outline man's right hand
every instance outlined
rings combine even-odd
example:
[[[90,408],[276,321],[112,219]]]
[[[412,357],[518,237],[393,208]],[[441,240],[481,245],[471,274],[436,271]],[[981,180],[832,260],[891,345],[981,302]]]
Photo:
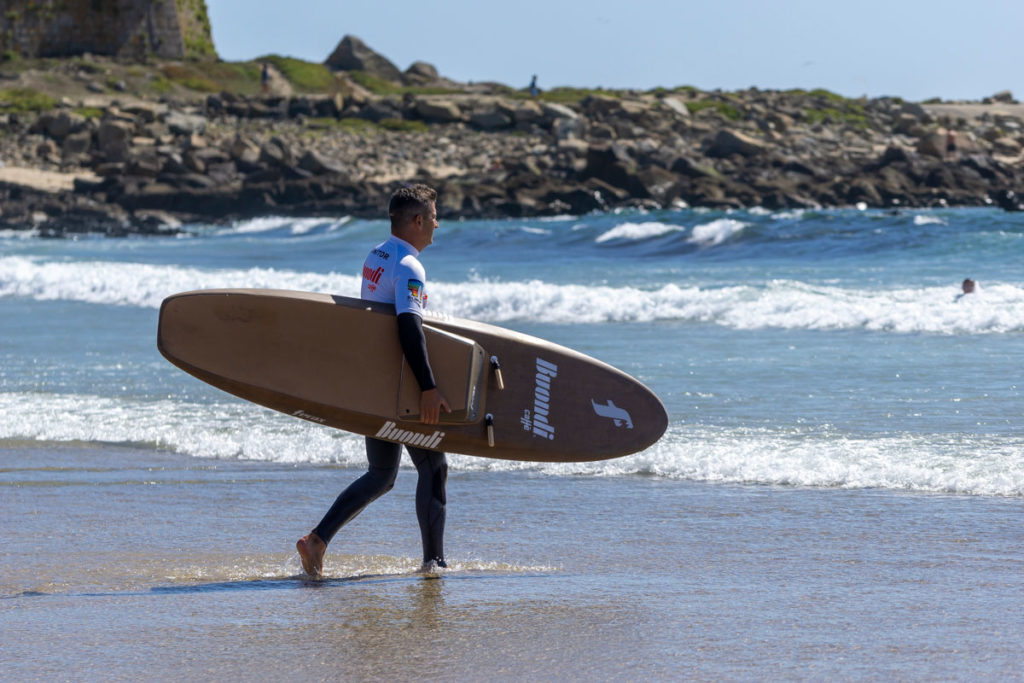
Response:
[[[438,424],[440,416],[440,411],[451,412],[450,405],[437,388],[421,392],[420,403],[420,414],[422,423],[431,425]]]

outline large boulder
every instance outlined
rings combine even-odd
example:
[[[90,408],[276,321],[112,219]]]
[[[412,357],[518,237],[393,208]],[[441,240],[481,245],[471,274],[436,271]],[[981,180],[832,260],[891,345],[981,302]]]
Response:
[[[541,121],[544,117],[544,111],[537,102],[530,100],[518,102],[512,110],[513,117],[516,122],[533,123]]]
[[[995,202],[999,206],[1006,211],[1011,212],[1015,212],[1024,211],[1024,198],[1017,194],[1012,190],[1003,189],[992,193],[991,197]]]
[[[386,80],[397,83],[402,82],[402,73],[390,60],[371,49],[360,38],[350,35],[346,35],[325,62],[327,66],[335,70],[350,71],[363,71]]]
[[[937,132],[933,132],[925,135],[919,139],[916,150],[918,154],[939,158],[943,158],[945,154],[945,136]]]
[[[559,118],[576,118],[580,115],[576,111],[566,105],[558,103],[541,102],[540,105],[544,118],[549,122],[553,122]]]
[[[261,148],[255,142],[238,134],[229,147],[228,152],[231,158],[242,171],[249,172],[253,171],[259,163],[261,154]]]
[[[564,117],[555,120],[552,125],[552,131],[557,141],[561,141],[571,139],[584,139],[586,132],[586,125],[585,120],[580,117],[570,118]]]
[[[420,61],[415,61],[402,75],[402,80],[405,85],[414,86],[425,86],[435,83],[440,80],[440,76],[436,68],[432,65],[426,62]]]
[[[758,155],[766,150],[765,143],[737,131],[723,129],[718,132],[707,151],[707,155],[713,157],[725,157],[735,154],[747,157]]]
[[[126,157],[130,139],[134,133],[134,126],[126,122],[117,120],[105,120],[100,125],[97,132],[97,145],[104,158],[110,161],[116,162],[123,161]]]
[[[72,160],[88,153],[92,145],[92,134],[88,131],[82,131],[77,133],[73,133],[64,137],[62,148],[63,155],[66,160]]]
[[[496,109],[488,111],[482,112],[477,112],[471,115],[470,122],[474,127],[484,130],[496,130],[509,127],[514,123],[509,116],[499,109]]]
[[[1016,140],[1009,136],[1001,136],[993,141],[994,151],[998,154],[1009,156],[1016,156],[1021,153],[1022,145]]]
[[[295,156],[290,147],[282,140],[278,137],[273,137],[267,142],[263,144],[260,150],[259,162],[266,165],[271,166],[289,167],[293,165]]]
[[[315,150],[312,149],[305,152],[299,161],[298,166],[303,169],[315,175],[336,174],[344,173],[344,166],[340,163]]]
[[[690,113],[684,102],[680,98],[673,96],[667,96],[661,99],[662,106],[667,110],[671,112],[676,116],[683,119],[690,119]]]
[[[596,178],[615,187],[620,188],[636,196],[646,196],[646,191],[642,189],[636,178],[637,165],[624,146],[616,143],[606,146],[591,146],[587,152],[586,165],[582,173],[584,178]]]
[[[673,173],[657,166],[650,166],[640,170],[637,174],[637,179],[647,195],[657,201],[663,206],[667,206],[679,195],[680,178]]]
[[[85,126],[85,117],[74,113],[65,111],[53,111],[42,114],[36,122],[32,130],[44,133],[50,137],[59,141],[71,134],[81,131]]]
[[[448,123],[460,121],[464,118],[460,109],[454,101],[448,99],[434,100],[421,99],[417,101],[415,108],[416,114],[426,121],[434,123]]]
[[[185,135],[200,134],[206,130],[207,121],[204,116],[196,114],[190,114],[178,111],[171,111],[166,118],[166,123],[171,133],[177,135]]]

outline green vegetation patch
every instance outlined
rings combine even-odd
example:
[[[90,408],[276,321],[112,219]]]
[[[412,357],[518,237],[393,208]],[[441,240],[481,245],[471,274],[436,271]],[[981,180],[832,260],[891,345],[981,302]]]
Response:
[[[743,119],[743,113],[738,109],[729,103],[708,99],[689,102],[684,103],[692,115],[709,108],[714,109],[723,117],[729,120],[736,121]]]
[[[217,57],[216,51],[213,44],[211,25],[204,0],[175,0],[187,56],[194,59],[208,59]]]
[[[73,109],[73,112],[86,118],[93,119],[100,119],[104,114],[104,110],[93,107],[78,107]]]
[[[784,94],[804,97],[808,96],[822,98],[831,102],[839,103],[849,101],[845,97],[822,88],[809,91],[802,89],[791,89],[783,91]]]
[[[298,91],[313,93],[329,93],[335,90],[336,80],[330,69],[321,63],[308,62],[295,58],[276,55],[266,55],[254,61],[261,66],[264,61],[272,64]]]
[[[858,128],[869,128],[869,123],[862,107],[852,106],[848,106],[840,108],[829,107],[809,109],[804,112],[806,120],[811,124],[848,124]]]
[[[809,91],[798,89],[785,90],[784,94],[802,98],[811,98],[815,99],[814,105],[805,109],[803,113],[804,119],[811,124],[847,124],[859,128],[869,128],[869,122],[864,107],[864,99],[850,99],[824,89],[819,88]]]
[[[541,91],[537,99],[548,102],[563,104],[577,104],[588,96],[600,96],[618,98],[622,95],[619,91],[601,88],[580,88],[561,86]],[[515,90],[510,89],[505,95],[517,99],[533,99],[527,89]]]
[[[198,92],[216,92],[225,91],[241,94],[253,95],[259,93],[261,72],[259,63],[253,62],[185,62],[164,65],[161,69],[162,75],[170,82]],[[154,87],[159,87],[154,81]]]
[[[384,96],[393,95],[400,96],[405,94],[420,95],[434,95],[457,94],[463,92],[457,89],[438,87],[404,86],[391,82],[363,71],[348,71],[344,73],[353,81],[374,94]]]
[[[400,94],[401,87],[391,82],[364,71],[349,71],[347,74],[351,80],[366,89],[375,94],[382,95],[391,95]]]
[[[56,104],[56,100],[50,96],[32,89],[23,88],[0,90],[0,112],[32,112],[52,109]]]
[[[671,89],[663,87],[656,87],[647,91],[647,94],[649,94],[661,97],[668,95],[679,95],[696,96],[702,92],[694,86],[684,85],[682,86],[677,86]]]

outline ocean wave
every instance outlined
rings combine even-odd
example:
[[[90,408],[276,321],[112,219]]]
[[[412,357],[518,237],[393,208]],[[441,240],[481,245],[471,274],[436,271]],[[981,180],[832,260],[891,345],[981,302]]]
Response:
[[[685,230],[682,226],[663,223],[654,221],[654,222],[635,223],[631,222],[620,224],[602,233],[595,239],[596,243],[600,244],[612,241],[638,241],[650,239]]]
[[[685,239],[685,243],[702,247],[709,247],[718,245],[741,233],[750,223],[730,218],[719,218],[709,222],[696,225],[691,229],[684,226],[656,221],[642,222],[626,222],[604,231],[594,239],[595,244],[616,243],[633,243],[660,238],[678,233],[689,233]]]
[[[702,225],[694,226],[689,242],[705,247],[714,246],[722,243],[743,231],[750,224],[731,218],[721,218]]]
[[[869,290],[817,285],[787,280],[775,280],[759,285],[742,285],[708,288],[670,284],[649,288],[552,284],[537,280],[525,282],[503,282],[439,283],[431,285],[432,306],[451,315],[497,323],[519,320],[557,324],[674,321],[719,325],[736,329],[775,328],[825,330],[862,329],[876,332],[962,334],[1024,332],[1024,288],[1012,285],[990,285],[981,293],[958,300],[956,286],[909,289]]]
[[[197,457],[299,463],[334,463],[355,466],[366,461],[361,437],[325,428],[310,429],[299,420],[241,400],[204,404],[170,400],[133,400],[82,394],[57,395],[15,392],[0,394],[0,440],[28,439],[58,442],[76,441],[143,445],[166,449]]]
[[[235,235],[247,235],[267,233],[281,233],[298,236],[307,234],[319,229],[325,231],[334,231],[352,221],[352,217],[330,218],[299,218],[279,216],[266,216],[238,221],[228,226],[216,228],[212,234],[216,236]]]
[[[610,462],[608,466],[624,473],[647,474],[671,478],[726,483],[842,488],[872,488],[958,494],[1024,496],[1024,458],[1020,457],[1024,444],[1018,439],[986,434],[935,435],[907,434],[867,438],[838,434],[811,434],[777,430],[713,430],[675,425],[657,445],[640,454]]]
[[[350,296],[358,296],[360,284],[359,277],[332,273],[324,274],[262,268],[236,269],[204,269],[187,267],[99,261],[85,262],[48,261],[32,257],[13,256],[0,258],[0,297],[13,296],[44,300],[65,300],[107,305],[159,307],[164,298],[174,293],[198,289],[241,288],[294,289],[308,291],[325,291]]]
[[[814,284],[791,280],[772,280],[764,283],[714,287],[682,286],[672,283],[647,288],[603,285],[555,284],[540,280],[518,281],[478,280],[463,282],[430,282],[431,310],[491,323],[518,321],[563,324],[674,321],[719,325],[736,329],[782,328],[787,329],[834,330],[855,329],[899,333],[975,334],[1024,332],[1024,287],[1013,284],[987,284],[983,291],[958,299],[956,286],[884,289],[866,289]],[[345,296],[359,296],[360,279],[356,276],[258,268],[206,270],[198,268],[110,262],[57,262],[28,257],[0,257],[0,297],[24,297],[39,300],[65,300],[107,305],[158,307],[165,297],[181,291],[216,288],[262,288],[328,292]]]
[[[716,429],[675,423],[658,443],[639,454],[612,460],[582,463],[530,463],[449,454],[453,471],[532,471],[551,476],[645,476],[717,483],[839,488],[870,488],[971,495],[1024,497],[1024,445],[1019,438],[988,434],[929,435],[905,434],[867,438],[850,435],[762,429]],[[80,394],[58,395],[0,393],[0,441],[34,440],[57,442],[73,441],[130,444],[162,448],[199,458],[240,459],[291,464],[330,464],[365,468],[363,437],[315,425],[238,400],[205,404],[171,400],[127,400]]]

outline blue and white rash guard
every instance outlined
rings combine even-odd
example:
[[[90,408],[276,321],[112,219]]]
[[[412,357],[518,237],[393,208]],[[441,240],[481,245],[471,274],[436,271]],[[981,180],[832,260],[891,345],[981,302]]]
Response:
[[[427,299],[425,270],[418,259],[419,251],[407,242],[391,234],[388,239],[373,249],[364,262],[362,273],[361,299],[392,304],[396,307],[396,314],[412,313],[422,319]]]

